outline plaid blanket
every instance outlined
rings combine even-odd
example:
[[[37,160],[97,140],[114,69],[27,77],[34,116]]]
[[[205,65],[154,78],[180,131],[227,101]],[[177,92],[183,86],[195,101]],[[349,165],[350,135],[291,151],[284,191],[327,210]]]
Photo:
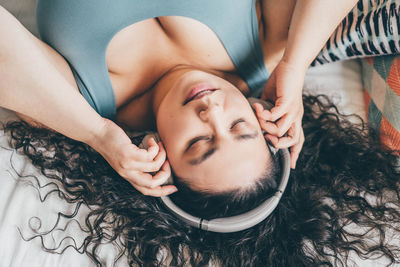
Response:
[[[395,150],[400,150],[400,56],[391,56],[385,56],[366,58],[361,60],[363,78],[363,82],[365,98],[368,115],[368,122],[369,126],[380,134],[380,138],[382,142],[388,149]]]

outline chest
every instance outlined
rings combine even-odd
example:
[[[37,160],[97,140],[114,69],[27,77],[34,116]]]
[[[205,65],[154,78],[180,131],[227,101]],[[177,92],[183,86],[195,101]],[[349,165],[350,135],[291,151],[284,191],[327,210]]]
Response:
[[[231,72],[235,71],[235,67],[223,44],[213,30],[206,25],[196,20],[187,17],[170,16],[166,17],[153,18],[138,22],[125,28],[120,31],[113,37],[108,46],[106,52],[106,60],[108,70],[114,90],[117,107],[122,105],[136,96],[143,94],[147,90],[170,68],[177,65],[190,65],[202,68],[218,70],[226,72]]]
[[[105,0],[69,1],[61,0],[39,0],[37,5],[38,27],[42,39],[57,50],[70,63],[81,91],[95,109],[106,116],[114,116],[117,111],[147,94],[164,73],[172,67],[185,64],[229,75],[234,74],[252,90],[260,88],[267,78],[258,30],[256,0],[122,0],[112,2]]]

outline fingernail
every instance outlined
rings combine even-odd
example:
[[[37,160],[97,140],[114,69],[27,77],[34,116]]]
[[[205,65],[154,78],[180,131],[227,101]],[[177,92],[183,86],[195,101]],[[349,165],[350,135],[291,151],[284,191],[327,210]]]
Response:
[[[168,190],[169,195],[170,194],[174,193],[178,191],[177,188],[172,188]]]
[[[296,161],[294,161],[293,164],[293,168],[291,169],[295,169],[296,167]],[[297,160],[297,159],[296,158],[296,160]]]

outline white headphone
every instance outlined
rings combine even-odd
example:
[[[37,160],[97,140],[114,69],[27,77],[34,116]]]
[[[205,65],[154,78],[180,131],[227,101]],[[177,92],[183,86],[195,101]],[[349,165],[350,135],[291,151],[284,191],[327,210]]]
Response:
[[[271,152],[279,155],[282,173],[281,176],[280,183],[276,192],[274,195],[266,200],[257,207],[247,212],[235,216],[219,218],[207,220],[191,215],[180,208],[167,196],[162,197],[160,198],[164,205],[176,216],[181,220],[194,227],[204,230],[215,232],[223,233],[238,232],[252,227],[267,218],[274,210],[277,206],[286,187],[289,179],[290,171],[290,155],[288,149],[281,149],[277,150],[271,146]],[[271,108],[272,104],[256,98],[248,98],[249,102],[253,106],[254,103],[260,103],[267,109]]]

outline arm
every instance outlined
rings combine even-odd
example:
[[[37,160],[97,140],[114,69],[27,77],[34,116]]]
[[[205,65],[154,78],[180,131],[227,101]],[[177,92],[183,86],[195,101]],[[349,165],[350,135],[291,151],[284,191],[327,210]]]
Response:
[[[165,159],[165,151],[160,144],[155,144],[154,140],[149,143],[150,147],[146,150],[138,148],[131,143],[129,138],[124,131],[112,122],[103,118],[92,109],[79,92],[68,64],[57,52],[30,34],[15,18],[0,6],[0,106],[10,109],[71,138],[88,144],[101,154],[120,175],[126,179],[142,193],[150,195],[165,195],[175,188],[174,186],[159,186],[169,178],[169,166]],[[153,177],[149,172],[159,172]]]
[[[85,101],[78,91],[67,65],[61,56],[33,36],[10,14],[4,8],[0,7],[0,34],[1,38],[0,47],[0,106],[10,109],[29,117],[73,139],[87,143],[94,139],[104,126],[104,121]]]
[[[289,30],[288,41],[285,52],[282,60],[298,68],[307,69],[331,35],[343,19],[351,10],[359,0],[297,0],[293,15],[291,21]]]
[[[281,60],[284,53],[287,42],[290,23],[296,2],[296,0],[264,0],[260,1],[262,26],[261,38],[263,41],[263,49],[264,59],[267,69],[271,72]]]
[[[286,17],[286,20],[290,20],[290,24],[285,49],[283,55],[276,67],[271,74],[263,93],[262,98],[271,100],[275,102],[275,107],[269,112],[258,107],[258,114],[260,123],[264,130],[269,133],[266,137],[277,147],[291,147],[291,167],[294,168],[297,159],[302,147],[304,140],[304,135],[302,130],[301,123],[303,113],[302,96],[302,91],[304,79],[307,70],[312,61],[317,55],[337,26],[357,2],[356,0],[297,0],[291,18]]]

